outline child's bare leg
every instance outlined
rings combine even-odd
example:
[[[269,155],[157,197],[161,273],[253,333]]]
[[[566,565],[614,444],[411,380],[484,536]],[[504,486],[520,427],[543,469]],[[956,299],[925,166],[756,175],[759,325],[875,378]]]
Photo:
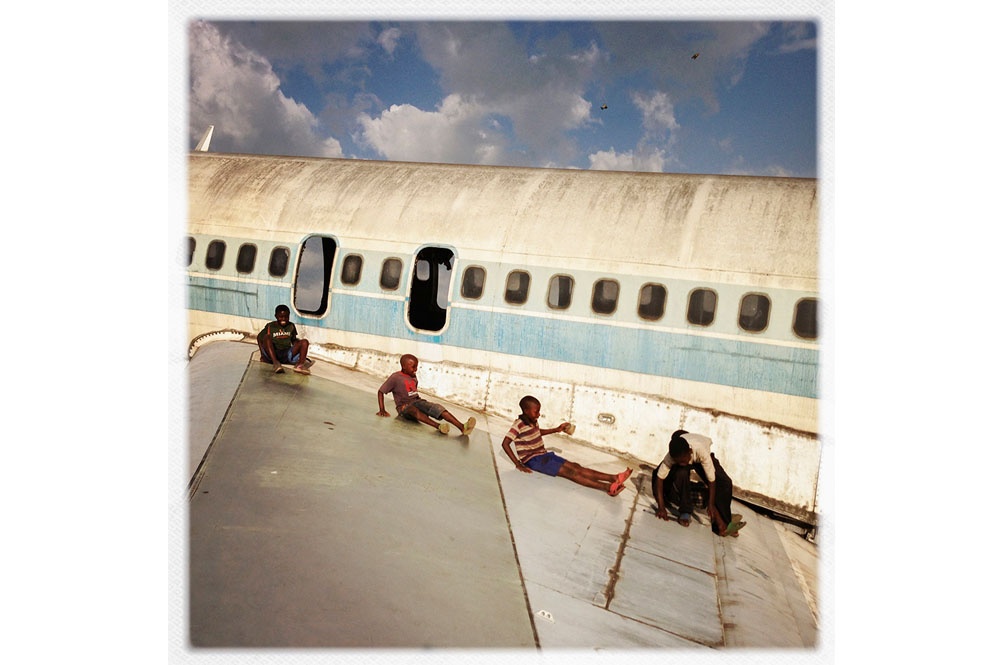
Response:
[[[584,467],[574,462],[566,461],[560,469],[558,475],[565,478],[582,485],[593,488],[607,491],[611,484],[617,477]]]
[[[296,371],[302,373],[309,373],[306,368],[307,362],[307,356],[309,344],[308,340],[303,339],[296,342],[291,351],[291,357],[298,355],[299,359],[295,366]]]
[[[404,409],[403,413],[416,419],[420,422],[436,429],[439,429],[439,423],[431,418],[420,410],[413,406],[409,406]]]
[[[446,410],[442,414],[442,419],[455,426],[456,426],[463,435],[469,434],[476,424],[475,418],[471,418],[465,423],[460,422],[455,416]]]
[[[449,412],[448,410],[443,411],[441,416],[443,420],[445,420],[455,426],[459,428],[463,428],[463,423],[457,420],[458,419]]]

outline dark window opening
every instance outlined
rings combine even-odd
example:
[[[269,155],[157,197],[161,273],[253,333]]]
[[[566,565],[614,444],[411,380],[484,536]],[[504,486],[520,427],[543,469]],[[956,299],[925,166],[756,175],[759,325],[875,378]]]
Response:
[[[301,313],[320,316],[326,312],[329,301],[329,291],[336,250],[336,242],[333,238],[321,236],[311,236],[302,243],[299,254],[297,272],[293,292],[294,307]]]
[[[448,297],[454,260],[454,252],[440,247],[426,247],[418,252],[411,281],[408,320],[413,327],[422,330],[435,332],[443,329],[447,319],[448,307]]]
[[[284,277],[287,273],[290,256],[290,249],[283,247],[277,247],[272,250],[269,262],[268,272],[273,277]]]
[[[187,259],[185,265],[189,267],[192,263],[196,247],[196,241],[194,237],[188,236],[187,241]]]
[[[555,275],[550,279],[547,301],[549,307],[553,309],[566,309],[571,305],[574,282],[572,277],[565,275]]]
[[[739,317],[739,327],[749,332],[759,332],[764,330],[768,326],[770,302],[767,296],[759,294],[748,294],[742,298]]]
[[[226,248],[226,242],[219,240],[213,240],[208,247],[205,261],[207,269],[215,270],[219,270],[223,264]]]
[[[524,304],[527,300],[530,284],[530,274],[524,271],[518,270],[510,272],[507,278],[504,298],[507,303],[518,305]]]
[[[799,301],[796,305],[793,322],[793,330],[797,336],[807,339],[816,339],[818,336],[818,300],[814,298],[807,298]]]
[[[667,293],[666,289],[663,285],[650,283],[645,285],[640,289],[638,307],[638,314],[642,319],[654,321],[662,318],[664,316]]]
[[[612,314],[616,309],[618,301],[619,289],[619,285],[617,281],[606,279],[602,279],[595,282],[594,287],[592,301],[592,308],[595,313],[604,314]]]
[[[705,289],[696,289],[690,293],[687,317],[688,322],[692,324],[708,326],[714,321],[717,299],[715,292]]]
[[[463,298],[471,300],[476,300],[482,297],[484,289],[485,279],[485,271],[482,267],[476,266],[470,266],[464,271],[461,286],[461,294]]]
[[[341,280],[344,285],[356,285],[360,282],[363,262],[363,258],[359,255],[353,254],[346,257],[342,267]]]
[[[390,258],[383,261],[380,277],[380,285],[383,289],[392,291],[397,289],[400,284],[402,268],[402,261],[397,258]]]
[[[250,244],[244,244],[239,248],[236,265],[237,272],[245,274],[253,272],[257,251],[256,245]]]

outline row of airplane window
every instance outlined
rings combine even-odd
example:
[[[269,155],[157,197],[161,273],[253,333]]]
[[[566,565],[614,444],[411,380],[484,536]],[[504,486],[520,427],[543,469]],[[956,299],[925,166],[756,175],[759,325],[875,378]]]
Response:
[[[744,331],[757,333],[766,330],[770,318],[771,302],[767,295],[760,293],[747,293],[742,297],[739,310],[738,325]],[[717,292],[707,288],[696,288],[689,293],[686,320],[692,325],[709,326],[714,322],[718,303]],[[665,315],[667,288],[662,284],[650,282],[640,287],[637,303],[637,315],[645,321],[658,321]],[[811,340],[818,338],[818,299],[804,298],[796,302],[792,327],[794,334],[801,338]],[[620,299],[620,285],[615,279],[603,278],[594,282],[591,299],[591,310],[597,314],[610,315],[617,310]],[[550,277],[545,303],[551,310],[567,310],[572,303],[575,281],[571,275],[559,274]],[[510,305],[524,305],[527,301],[532,276],[528,271],[517,269],[507,275],[503,300]],[[482,266],[468,266],[462,274],[460,292],[462,299],[473,301],[480,299],[484,294],[486,271]],[[404,264],[398,257],[383,260],[379,281],[380,287],[388,292],[399,289]],[[364,258],[357,254],[349,254],[343,261],[340,278],[342,284],[352,287],[360,283]],[[285,277],[289,268],[290,250],[285,247],[277,247],[272,250],[268,263],[268,273],[275,278]],[[256,263],[257,246],[246,242],[237,250],[236,271],[241,274],[252,274]],[[227,245],[221,239],[209,242],[205,258],[205,267],[210,270],[221,270]],[[418,255],[415,280],[426,281],[431,278],[433,268],[429,262]],[[195,239],[189,236],[187,265],[192,264],[195,248]]]

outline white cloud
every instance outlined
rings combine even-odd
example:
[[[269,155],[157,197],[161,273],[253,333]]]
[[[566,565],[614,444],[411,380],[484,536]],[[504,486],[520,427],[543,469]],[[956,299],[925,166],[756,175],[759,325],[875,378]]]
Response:
[[[507,118],[512,135],[510,142],[520,145],[526,161],[533,164],[569,164],[579,156],[574,140],[566,133],[592,123],[591,104],[584,96],[597,65],[606,55],[593,42],[585,48],[575,47],[566,40],[556,39],[535,43],[528,47],[518,41],[507,25],[499,23],[471,23],[430,23],[417,26],[417,39],[423,56],[440,74],[441,85],[450,93],[476,99],[483,112]]]
[[[436,111],[425,111],[409,104],[393,105],[375,118],[362,114],[357,118],[362,130],[358,139],[391,160],[498,164],[506,151],[506,138],[496,128],[495,120],[490,116],[490,111],[476,100],[453,94],[446,97]]]
[[[641,149],[619,153],[618,154],[613,147],[606,151],[600,151],[589,155],[590,169],[597,170],[631,171],[644,172],[663,172],[668,160],[665,151],[661,149]]]
[[[215,26],[202,22],[192,22],[189,32],[191,86],[189,104],[189,130],[192,146],[210,124],[216,126],[211,148],[218,151],[339,157],[343,155],[340,143],[334,138],[320,135],[318,120],[306,106],[285,96],[280,89],[280,81],[267,60],[231,38],[223,37]]]
[[[675,142],[674,133],[680,126],[675,117],[673,104],[667,94],[659,91],[650,93],[632,92],[632,101],[642,114],[643,135],[639,138],[635,149],[620,153],[616,152],[613,146],[610,150],[594,152],[588,156],[590,169],[651,172],[663,172],[669,163],[676,163],[676,159],[670,157]]]
[[[377,41],[390,56],[393,54],[395,49],[402,34],[402,31],[398,28],[393,27],[385,30],[380,33],[377,38]]]
[[[679,128],[674,113],[674,107],[666,93],[662,92],[657,92],[647,95],[636,92],[632,94],[632,101],[642,113],[643,117],[642,125],[647,135],[658,133],[665,130],[673,131]]]

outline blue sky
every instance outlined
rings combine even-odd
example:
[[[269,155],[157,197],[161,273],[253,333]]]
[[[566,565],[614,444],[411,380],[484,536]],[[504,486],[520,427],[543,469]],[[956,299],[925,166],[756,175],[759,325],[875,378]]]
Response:
[[[188,143],[192,148],[208,126],[214,124],[213,151],[567,168],[817,177],[818,24],[809,20],[777,21],[723,20],[538,21],[448,20],[422,21],[304,21],[271,19],[188,21]]]

